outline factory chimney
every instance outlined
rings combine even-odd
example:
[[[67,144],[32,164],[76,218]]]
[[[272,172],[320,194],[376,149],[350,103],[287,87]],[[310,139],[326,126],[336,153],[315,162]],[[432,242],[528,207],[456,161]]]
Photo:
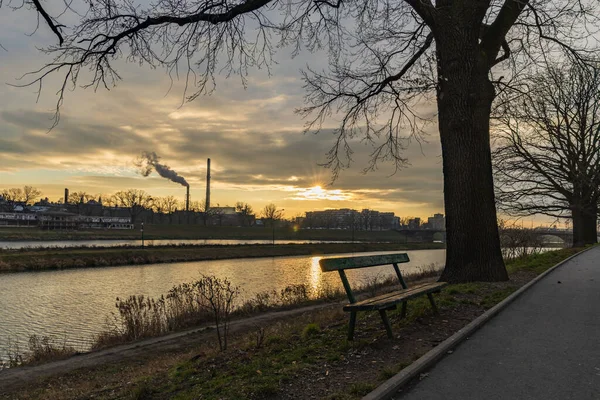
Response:
[[[187,213],[189,210],[189,203],[190,199],[189,186],[187,186],[186,196],[185,209]]]
[[[207,160],[207,171],[206,190],[206,198],[205,211],[208,211],[210,208],[210,164],[211,162],[209,157]]]
[[[68,201],[69,195],[69,189],[67,188],[65,188],[64,193],[64,204],[68,204],[69,200]]]

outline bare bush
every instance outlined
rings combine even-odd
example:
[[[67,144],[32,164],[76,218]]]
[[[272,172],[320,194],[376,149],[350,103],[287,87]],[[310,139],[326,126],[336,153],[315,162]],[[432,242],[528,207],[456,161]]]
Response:
[[[28,351],[22,351],[18,343],[9,340],[8,345],[4,350],[6,358],[5,360],[0,360],[0,371],[4,369],[17,367],[25,365],[34,364],[63,359],[78,353],[72,346],[68,345],[64,339],[60,341],[53,337],[49,336],[39,336],[34,334],[29,337],[28,342]]]
[[[227,343],[230,318],[235,305],[235,299],[239,296],[240,292],[239,287],[235,286],[227,279],[222,279],[212,276],[203,276],[200,280],[196,281],[193,285],[197,290],[199,297],[198,301],[202,304],[208,305],[216,326],[216,330],[220,349],[223,351],[227,349]]]
[[[0,371],[4,370],[2,369],[13,368],[22,365],[24,362],[24,356],[19,346],[18,342],[14,342],[9,338],[6,346],[3,351],[5,357],[4,361],[0,359]]]
[[[531,254],[539,253],[542,247],[542,243],[537,234],[531,229],[524,228],[513,223],[509,225],[506,221],[500,220],[498,223],[503,258],[506,260],[511,260]]]
[[[280,291],[280,301],[283,306],[295,305],[304,303],[310,300],[309,294],[310,290],[305,284],[292,284],[294,285],[289,285]]]

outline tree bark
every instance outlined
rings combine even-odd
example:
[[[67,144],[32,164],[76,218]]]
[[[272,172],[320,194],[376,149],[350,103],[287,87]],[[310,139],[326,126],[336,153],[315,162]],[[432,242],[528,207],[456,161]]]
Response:
[[[481,26],[474,20],[469,20],[468,14],[457,15],[452,26],[439,27],[436,37],[439,82],[437,95],[444,178],[444,196],[446,216],[447,246],[446,265],[440,280],[451,282],[488,281],[508,280],[508,276],[501,253],[496,213],[492,174],[489,127],[491,107],[494,96],[494,88],[488,77],[489,69],[486,59],[479,46],[479,31],[473,27]]]
[[[573,234],[573,247],[582,247],[589,244],[597,243],[597,217],[598,209],[596,205],[586,208],[575,205],[572,208]]]

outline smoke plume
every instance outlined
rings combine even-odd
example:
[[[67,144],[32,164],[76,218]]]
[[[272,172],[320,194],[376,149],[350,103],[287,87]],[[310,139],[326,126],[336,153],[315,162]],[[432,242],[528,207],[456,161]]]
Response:
[[[144,151],[136,162],[135,164],[140,168],[140,174],[145,177],[149,175],[154,170],[162,177],[166,178],[172,181],[180,184],[184,186],[189,187],[189,185],[185,179],[170,168],[170,167],[159,162],[160,158],[155,152],[148,152]]]

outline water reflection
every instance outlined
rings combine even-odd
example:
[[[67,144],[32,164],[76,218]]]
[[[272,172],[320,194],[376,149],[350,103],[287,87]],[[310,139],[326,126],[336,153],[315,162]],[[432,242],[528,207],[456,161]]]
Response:
[[[0,351],[5,347],[9,339],[19,339],[22,347],[26,347],[26,339],[30,334],[51,335],[65,339],[67,343],[78,345],[81,339],[86,339],[103,329],[106,318],[115,310],[115,298],[133,295],[159,296],[166,293],[175,285],[196,279],[202,274],[228,278],[233,284],[242,287],[242,298],[249,298],[262,291],[280,290],[291,284],[306,284],[314,291],[319,291],[326,287],[342,288],[338,274],[333,272],[322,274],[318,263],[321,256],[297,256],[289,257],[239,259],[85,269],[0,274]],[[403,273],[415,272],[419,266],[433,264],[442,265],[446,250],[407,251],[412,262],[402,265]],[[376,267],[367,269],[347,271],[350,283],[355,286],[377,277],[393,276],[393,268]],[[360,255],[394,253],[390,252],[373,252]],[[346,256],[350,254],[327,255],[327,257]]]
[[[321,278],[322,273],[320,267],[319,262],[323,257],[319,256],[311,257],[310,277],[309,281],[310,283],[310,287],[313,293],[318,293],[321,288],[320,286]]]

